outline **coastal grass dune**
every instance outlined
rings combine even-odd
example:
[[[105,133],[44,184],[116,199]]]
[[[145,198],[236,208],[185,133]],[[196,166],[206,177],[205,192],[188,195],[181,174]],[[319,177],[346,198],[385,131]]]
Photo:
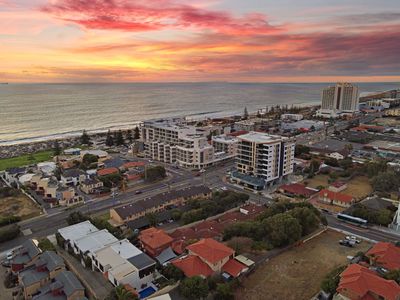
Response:
[[[38,164],[36,163],[47,161],[51,159],[53,153],[54,152],[50,150],[48,151],[42,151],[31,154],[23,155],[16,157],[1,159],[0,160],[0,171],[6,170],[6,169],[14,167],[19,167],[34,164]]]

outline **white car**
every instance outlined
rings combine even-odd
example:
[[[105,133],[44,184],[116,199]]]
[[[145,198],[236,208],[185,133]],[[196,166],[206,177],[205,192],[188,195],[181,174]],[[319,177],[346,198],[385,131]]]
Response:
[[[203,173],[207,171],[204,169],[202,169],[198,172]]]
[[[346,236],[346,240],[353,241],[357,243],[358,243],[362,242],[359,240],[354,236]]]
[[[6,254],[6,259],[9,260],[13,259],[13,252],[11,251]]]
[[[221,188],[222,191],[227,191],[229,189],[227,187],[223,186]]]

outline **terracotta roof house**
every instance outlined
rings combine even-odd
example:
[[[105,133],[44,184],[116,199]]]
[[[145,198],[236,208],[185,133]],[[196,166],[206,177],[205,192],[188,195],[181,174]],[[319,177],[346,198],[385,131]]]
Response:
[[[340,281],[336,291],[343,299],[372,300],[376,299],[393,300],[400,300],[400,287],[394,280],[387,280],[381,277],[375,272],[357,264],[351,264],[344,270],[340,276]]]
[[[173,264],[184,272],[187,277],[197,276],[208,277],[215,273],[226,273],[230,276],[237,277],[243,272],[247,270],[247,267],[234,259],[234,250],[226,246],[225,245],[210,238],[206,238],[186,247],[189,255],[172,261]]]
[[[295,184],[286,184],[279,187],[279,191],[289,196],[301,196],[307,198],[308,198],[318,192],[318,190],[313,189],[309,188],[302,184],[298,183],[293,183]]]
[[[120,173],[119,172],[118,168],[112,167],[111,168],[107,168],[101,169],[97,171],[98,176],[104,176],[114,174]]]
[[[340,181],[336,181],[331,184],[330,185],[328,188],[329,190],[338,193],[336,192],[340,192],[346,189],[347,189],[347,184],[344,182]]]
[[[163,230],[152,227],[145,230],[141,231],[138,238],[142,247],[146,253],[153,257],[160,255],[163,251],[172,245],[173,238],[163,231]]]
[[[378,265],[386,269],[391,270],[400,269],[400,248],[395,246],[391,243],[385,242],[379,242],[372,247],[365,255],[370,259],[370,263],[374,265]]]
[[[334,205],[342,207],[350,207],[354,202],[354,198],[350,195],[334,192],[327,189],[324,189],[319,192],[318,197],[319,201],[320,201],[327,204]]]

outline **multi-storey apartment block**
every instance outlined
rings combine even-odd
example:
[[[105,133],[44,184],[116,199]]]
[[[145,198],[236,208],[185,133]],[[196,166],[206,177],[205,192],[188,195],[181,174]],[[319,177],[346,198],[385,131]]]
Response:
[[[203,128],[187,124],[184,119],[176,118],[178,119],[168,119],[152,120],[144,122],[141,131],[141,136],[144,143],[145,155],[149,158],[168,163],[175,163],[185,167],[199,169],[209,166],[228,157],[214,155],[214,147],[208,141],[207,137],[210,131]]]
[[[266,184],[272,184],[281,179],[285,176],[293,172],[294,158],[295,143],[288,138],[259,132],[251,132],[247,134],[239,136],[238,153],[236,159],[236,165],[237,171],[232,173],[232,180],[245,185],[251,188],[258,189],[264,188]]]
[[[328,87],[323,90],[321,100],[321,109],[317,112],[317,116],[328,118],[334,118],[343,115],[347,115],[352,114],[358,110],[358,87],[352,84],[348,83],[338,83],[334,86]]]

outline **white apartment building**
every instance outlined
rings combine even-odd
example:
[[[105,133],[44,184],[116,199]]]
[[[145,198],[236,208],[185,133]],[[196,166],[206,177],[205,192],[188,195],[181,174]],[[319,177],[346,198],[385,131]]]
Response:
[[[358,87],[350,83],[338,83],[334,86],[331,86],[324,89],[322,93],[321,100],[322,101],[321,108],[317,113],[317,116],[328,118],[334,118],[345,115],[350,115],[358,111],[358,105],[359,101],[358,92]]]
[[[223,152],[231,156],[236,156],[237,152],[238,144],[239,140],[236,137],[227,135],[220,135],[216,136],[212,136],[212,145],[213,146],[216,153]]]
[[[214,147],[210,145],[207,139],[210,129],[206,128],[189,125],[182,119],[164,119],[160,120],[152,120],[144,122],[141,129],[145,152],[146,157],[156,160],[168,163],[176,163],[185,167],[199,169],[209,166],[220,160],[224,159],[224,157],[215,157],[214,152]]]
[[[250,187],[255,188],[252,183],[251,177],[264,180],[264,184],[272,184],[287,175],[293,172],[294,161],[295,143],[288,138],[274,135],[270,135],[266,133],[255,132],[251,132],[247,134],[238,136],[238,153],[236,159],[236,165],[238,176],[233,175],[238,183],[243,183]],[[257,182],[257,189],[261,188],[259,179]]]

